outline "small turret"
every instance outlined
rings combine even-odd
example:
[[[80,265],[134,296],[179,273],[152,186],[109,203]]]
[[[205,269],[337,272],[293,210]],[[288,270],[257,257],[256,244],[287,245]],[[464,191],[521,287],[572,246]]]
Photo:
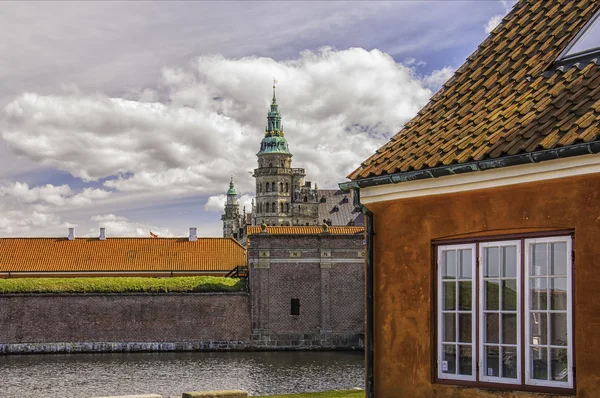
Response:
[[[233,177],[231,177],[229,188],[227,192],[227,204],[230,205],[234,205],[238,203],[237,192],[234,185],[233,181]]]

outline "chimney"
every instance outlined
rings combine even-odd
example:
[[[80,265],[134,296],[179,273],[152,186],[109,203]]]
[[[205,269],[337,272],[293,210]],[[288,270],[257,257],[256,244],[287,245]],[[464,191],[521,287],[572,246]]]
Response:
[[[69,233],[68,236],[68,240],[74,240],[74,228],[68,228]]]
[[[106,238],[105,232],[105,228],[103,226],[101,229],[100,227],[100,231],[99,240],[105,240]]]
[[[190,227],[189,230],[189,241],[197,241],[197,228],[193,227]]]

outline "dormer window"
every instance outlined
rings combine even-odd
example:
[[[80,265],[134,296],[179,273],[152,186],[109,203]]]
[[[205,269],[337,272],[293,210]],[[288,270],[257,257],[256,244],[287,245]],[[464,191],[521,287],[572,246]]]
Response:
[[[600,13],[596,13],[596,14],[575,37],[559,57],[558,61],[562,61],[589,56],[591,55],[600,53]]]

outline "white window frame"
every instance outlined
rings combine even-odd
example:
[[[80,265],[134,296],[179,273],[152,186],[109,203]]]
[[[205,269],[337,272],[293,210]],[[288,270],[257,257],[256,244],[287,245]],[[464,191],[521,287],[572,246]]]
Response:
[[[572,240],[571,236],[562,236],[558,237],[525,239],[525,279],[524,283],[526,292],[525,297],[524,315],[525,319],[525,384],[530,385],[563,388],[573,388],[574,384],[573,369],[574,364],[573,359],[573,320],[572,291]],[[530,372],[531,366],[530,362],[531,356],[530,352],[531,330],[529,313],[530,303],[530,294],[529,290],[530,280],[530,248],[532,244],[539,243],[555,243],[558,242],[565,242],[567,255],[567,302],[566,306],[567,318],[567,365],[568,375],[567,382],[532,379]],[[551,313],[550,309],[541,312]],[[550,376],[550,369],[547,374]]]
[[[477,276],[476,267],[476,244],[471,244],[438,246],[437,255],[437,326],[437,375],[439,379],[453,380],[476,381],[476,366],[477,362],[476,337],[476,280]],[[471,249],[471,279],[472,283],[471,318],[472,327],[471,334],[472,364],[471,375],[464,375],[443,373],[442,369],[443,353],[443,337],[443,332],[442,328],[443,324],[443,281],[442,277],[443,267],[442,254],[444,250],[457,250]],[[456,354],[458,363],[459,350],[457,350]],[[457,289],[456,293],[457,297],[459,293]],[[457,277],[458,275],[458,265],[457,267]]]
[[[479,380],[483,382],[487,382],[509,384],[522,384],[521,356],[522,348],[521,334],[522,296],[521,253],[521,240],[513,240],[511,241],[505,241],[483,242],[478,244],[479,257],[478,293],[479,298],[478,303],[479,337],[478,347],[479,349],[479,356],[478,360],[479,366]],[[517,356],[517,379],[491,376],[487,376],[484,364],[485,346],[484,342],[485,326],[484,303],[484,271],[485,267],[483,255],[485,247],[506,247],[509,246],[516,246],[516,262],[517,298],[516,314],[517,322],[517,342],[516,346]],[[499,266],[498,280],[502,281],[501,272],[501,263]],[[501,288],[502,284],[500,281],[498,295],[501,297]],[[498,311],[500,323],[502,311],[500,307]],[[499,367],[502,368],[502,358],[499,358]],[[500,340],[501,336],[499,336],[499,342],[496,346],[501,346]],[[502,331],[500,327],[499,331],[501,335]]]
[[[529,239],[525,238],[512,240],[494,240],[465,244],[450,244],[437,246],[436,270],[437,292],[437,378],[441,380],[457,380],[518,386],[533,386],[554,388],[567,390],[574,388],[574,367],[573,282],[573,243],[571,235],[558,236]],[[567,349],[567,381],[540,380],[531,378],[531,347],[530,302],[531,298],[530,285],[530,256],[531,246],[537,243],[566,243],[566,280],[567,285],[566,310],[553,310],[549,308],[539,311],[550,314],[554,311],[567,312],[567,346],[554,346],[548,341],[546,348]],[[485,295],[483,291],[484,266],[483,255],[485,247],[503,247],[505,246],[515,246],[517,259],[517,345],[517,378],[513,379],[501,377],[487,376],[484,367],[484,301]],[[443,326],[444,302],[443,289],[444,251],[455,251],[469,249],[472,253],[472,310],[472,340],[471,344],[473,356],[471,375],[448,374],[442,372],[443,348]],[[548,377],[551,378],[550,363],[548,359]],[[459,275],[458,263],[455,276]],[[457,349],[457,372],[459,351]],[[551,333],[549,329],[547,335],[549,340]],[[500,271],[497,279],[502,280]],[[498,366],[502,366],[502,358]],[[457,298],[459,293],[456,288]],[[550,262],[546,265],[550,268]],[[498,313],[502,311],[500,306]]]

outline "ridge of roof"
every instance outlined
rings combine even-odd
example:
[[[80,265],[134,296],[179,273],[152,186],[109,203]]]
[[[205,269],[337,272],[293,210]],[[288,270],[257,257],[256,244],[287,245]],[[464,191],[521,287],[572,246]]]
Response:
[[[325,232],[331,235],[353,235],[364,231],[364,227],[360,226],[328,226],[327,231],[324,231],[322,226],[267,226],[265,231],[263,232],[260,226],[247,226],[247,236],[254,235],[263,233],[271,235],[318,235]]]
[[[577,33],[598,10],[600,1],[578,0],[569,1],[555,0],[532,2],[520,0],[467,60],[418,113],[396,134],[347,177],[356,180],[430,170],[439,167],[476,162],[551,149],[568,147],[582,142],[589,143],[600,139],[600,68],[596,61],[569,67],[557,63],[557,58]],[[561,68],[559,73],[548,73],[554,68]]]

